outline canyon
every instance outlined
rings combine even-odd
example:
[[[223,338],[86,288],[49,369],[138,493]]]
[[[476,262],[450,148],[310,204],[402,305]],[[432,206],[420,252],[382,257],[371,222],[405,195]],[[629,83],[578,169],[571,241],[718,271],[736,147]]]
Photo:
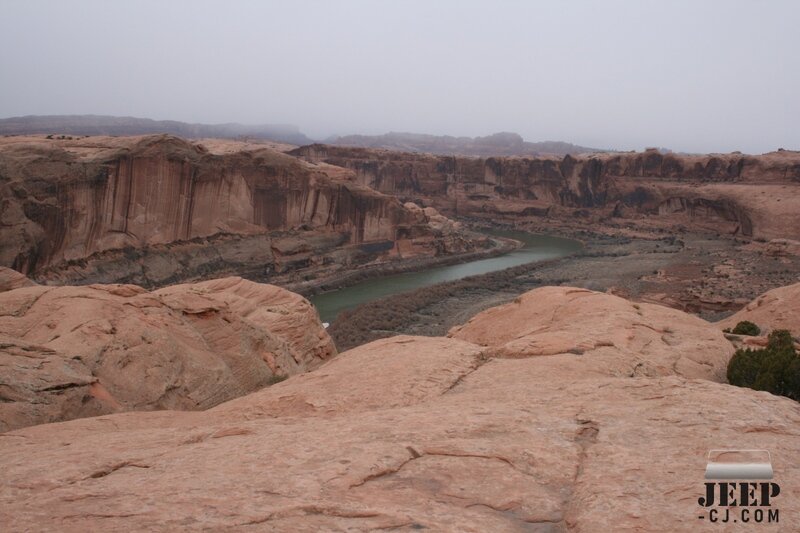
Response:
[[[652,150],[641,153],[600,153],[558,157],[457,157],[327,145],[310,145],[298,148],[270,143],[210,140],[192,142],[164,135],[137,137],[88,137],[77,139],[48,139],[43,136],[6,137],[0,140],[0,237],[4,241],[0,262],[42,283],[79,284],[111,282],[132,283],[149,288],[228,275],[238,275],[304,292],[339,286],[367,276],[505,252],[512,246],[471,232],[462,221],[569,235],[587,228],[609,235],[709,233],[760,241],[795,239],[800,223],[800,152],[783,151],[757,156],[734,154],[696,156],[665,154]]]
[[[160,135],[61,139],[30,136],[0,138],[0,469],[0,520],[8,529],[143,530],[193,529],[526,531],[696,531],[707,452],[723,443],[770,450],[781,495],[774,500],[781,523],[761,524],[763,531],[785,531],[800,518],[800,472],[794,459],[800,446],[800,407],[790,399],[726,384],[726,366],[738,346],[762,346],[766,339],[725,333],[737,320],[754,320],[765,333],[781,327],[800,334],[800,242],[800,153],[688,156],[651,151],[534,158],[445,156],[326,145],[295,147],[266,142],[207,139],[194,141]],[[368,276],[503,253],[518,244],[479,233],[480,227],[511,227],[578,238],[584,246],[572,256],[496,271],[370,302],[344,314],[326,329],[313,306],[299,293],[340,286]]]
[[[651,149],[642,153],[602,153],[576,156],[527,158],[513,157],[472,158],[409,153],[352,147],[310,145],[287,152],[312,162],[324,162],[354,170],[359,182],[384,193],[435,207],[445,215],[492,220],[508,220],[519,224],[545,218],[554,223],[585,227],[607,221],[647,218],[648,223],[672,229],[680,225],[723,233],[770,239],[796,236],[800,220],[800,152],[782,151],[756,156],[735,153],[701,156],[666,154]]]
[[[0,265],[12,268],[42,283],[79,284],[110,282],[133,283],[148,287],[233,274],[298,287],[392,262],[425,264],[426,260],[490,250],[499,244],[466,231],[433,210],[404,205],[395,199],[356,182],[348,170],[323,164],[311,165],[266,146],[254,144],[231,151],[229,143],[208,142],[212,149],[174,137],[164,135],[139,137],[92,137],[80,139],[47,139],[43,137],[5,137],[0,144],[0,239],[4,243],[0,256]]]
[[[800,94],[800,3],[794,2],[438,2],[109,2],[4,2],[0,11],[3,85],[0,103],[0,533],[364,532],[521,533],[799,533],[800,529]]]

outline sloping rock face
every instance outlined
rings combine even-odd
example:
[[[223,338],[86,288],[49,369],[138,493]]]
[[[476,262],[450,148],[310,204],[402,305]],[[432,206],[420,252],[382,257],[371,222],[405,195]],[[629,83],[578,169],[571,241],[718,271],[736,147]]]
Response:
[[[125,282],[150,287],[235,273],[265,281],[283,282],[315,278],[367,264],[404,259],[406,254],[431,257],[474,250],[476,244],[460,233],[444,233],[429,226],[426,214],[411,212],[396,200],[355,182],[351,173],[328,165],[313,165],[269,149],[220,154],[176,138],[163,135],[137,138],[93,138],[67,141],[9,138],[0,143],[0,240],[5,244],[0,252],[0,265],[11,267],[39,281],[66,283]]]
[[[523,294],[511,303],[489,309],[475,316],[466,324],[452,329],[449,336],[487,347],[497,357],[519,357],[550,356],[542,365],[572,366],[575,372],[620,376],[660,376],[675,375],[724,382],[727,363],[732,353],[731,346],[720,332],[710,328],[708,322],[674,309],[648,303],[633,303],[617,296],[581,289],[558,287],[545,287]]]
[[[12,269],[0,267],[0,292],[2,292],[18,288],[27,287],[36,285],[37,284],[22,274]]]
[[[686,224],[716,231],[773,238],[796,236],[800,221],[800,152],[781,151],[759,156],[736,154],[697,156],[662,154],[654,149],[643,153],[605,154],[557,158],[527,158],[491,157],[486,159],[419,154],[370,149],[319,145],[310,145],[288,152],[310,161],[322,161],[354,170],[360,182],[388,194],[393,194],[404,200],[416,200],[436,207],[445,214],[494,219],[504,217],[515,220],[528,217],[574,218],[601,217],[632,218],[643,215],[673,224]]]
[[[741,321],[749,321],[758,325],[764,335],[777,329],[787,329],[796,337],[800,337],[800,283],[773,289],[763,294],[733,315],[717,323],[722,328],[733,328]]]
[[[94,285],[82,287],[26,287],[0,293],[0,431],[44,423],[129,410],[175,409],[204,409],[268,385],[278,377],[304,372],[336,354],[335,346],[321,324],[312,305],[298,295],[271,285],[263,285],[236,278],[225,278],[202,283],[172,286],[152,293],[134,285]]]
[[[781,492],[770,504],[779,511],[779,524],[759,524],[759,531],[791,531],[800,517],[800,470],[795,457],[800,445],[800,408],[791,400],[711,381],[721,374],[725,361],[709,355],[707,371],[694,364],[674,364],[688,357],[687,350],[733,351],[715,327],[673,310],[667,316],[648,306],[631,321],[616,297],[565,291],[540,293],[544,305],[583,320],[582,329],[607,338],[619,349],[608,346],[573,354],[569,342],[549,341],[553,349],[539,354],[527,349],[512,355],[507,336],[487,333],[492,329],[514,329],[530,311],[529,322],[541,322],[538,334],[560,339],[571,331],[565,322],[541,320],[536,290],[510,310],[478,316],[455,335],[478,335],[485,346],[457,338],[396,337],[375,342],[344,353],[318,369],[204,412],[128,413],[23,429],[0,436],[0,467],[4,473],[0,491],[0,519],[10,531],[48,528],[170,531],[176,529],[330,531],[386,529],[452,531],[643,531],[752,530],[752,523],[710,524],[697,500],[703,495],[707,451],[717,447],[768,448]],[[647,356],[660,371],[630,377],[616,366],[598,364],[583,372],[582,364],[630,357],[633,344],[660,343]],[[614,316],[599,324],[579,311],[587,299]],[[680,343],[655,340],[651,332],[663,330],[667,319]],[[573,344],[593,342],[592,333],[584,333]]]

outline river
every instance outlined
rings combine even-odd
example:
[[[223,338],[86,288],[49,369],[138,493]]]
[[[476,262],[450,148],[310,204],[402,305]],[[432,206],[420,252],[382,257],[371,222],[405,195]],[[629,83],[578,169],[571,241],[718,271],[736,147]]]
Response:
[[[501,256],[476,260],[471,262],[446,266],[435,267],[421,271],[398,274],[367,280],[348,287],[314,296],[309,299],[316,307],[323,322],[332,322],[341,311],[353,308],[366,302],[398,293],[412,290],[442,282],[455,280],[474,275],[482,274],[528,263],[562,257],[578,251],[582,246],[580,242],[569,239],[510,230],[483,230],[484,233],[494,236],[511,238],[523,242],[524,246]]]

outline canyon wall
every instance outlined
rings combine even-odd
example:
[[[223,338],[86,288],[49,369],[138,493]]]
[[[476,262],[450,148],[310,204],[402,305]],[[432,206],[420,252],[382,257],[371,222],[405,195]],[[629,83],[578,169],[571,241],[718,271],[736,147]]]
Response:
[[[593,216],[632,218],[643,216],[675,223],[694,224],[704,228],[750,236],[787,237],[800,232],[800,153],[783,151],[757,156],[734,154],[697,156],[664,154],[652,149],[642,153],[610,153],[576,157],[568,155],[562,158],[529,158],[507,157],[474,158],[441,156],[323,145],[310,145],[288,152],[309,161],[324,162],[353,170],[361,183],[388,194],[434,206],[446,214],[471,217],[495,218],[506,216],[510,218],[537,217],[585,218]]]
[[[0,266],[9,266],[40,281],[81,283],[119,281],[151,286],[224,274],[242,274],[265,280],[289,281],[317,277],[368,263],[457,253],[474,250],[476,244],[451,226],[431,225],[427,212],[409,209],[396,200],[355,181],[353,173],[327,165],[315,165],[267,148],[223,154],[212,153],[201,144],[191,144],[175,137],[161,136],[59,140],[5,138],[0,144],[0,243]]]

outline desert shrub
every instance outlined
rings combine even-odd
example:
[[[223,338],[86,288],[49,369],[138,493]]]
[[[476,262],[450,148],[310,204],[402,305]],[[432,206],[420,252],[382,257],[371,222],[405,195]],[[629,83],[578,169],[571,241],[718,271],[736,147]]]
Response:
[[[733,329],[731,333],[735,334],[751,336],[756,336],[760,335],[761,331],[759,327],[755,323],[748,321],[739,321]]]
[[[781,395],[800,401],[800,358],[795,350],[793,338],[787,330],[776,330],[769,335],[767,347],[760,349],[738,349],[730,361],[727,370],[727,377],[730,384],[770,392],[774,394]]]

